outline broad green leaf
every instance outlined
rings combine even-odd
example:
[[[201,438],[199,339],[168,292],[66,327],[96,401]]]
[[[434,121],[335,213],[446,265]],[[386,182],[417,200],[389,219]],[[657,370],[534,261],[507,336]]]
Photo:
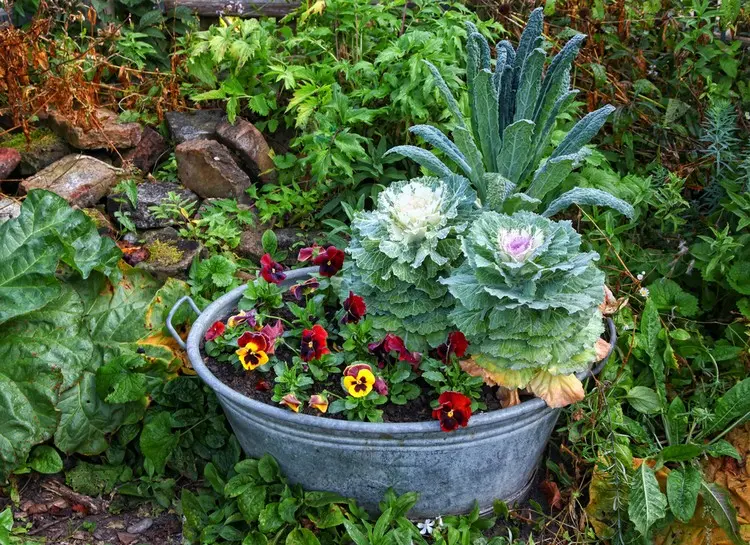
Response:
[[[457,147],[466,159],[466,161],[471,168],[471,174],[469,177],[477,192],[481,201],[485,200],[486,188],[483,182],[483,177],[485,173],[482,156],[475,142],[472,134],[468,129],[460,127],[456,127],[452,132],[453,139]]]
[[[95,376],[91,373],[85,372],[78,383],[61,394],[56,407],[60,413],[60,421],[55,434],[55,446],[66,453],[76,452],[86,455],[96,455],[104,451],[109,445],[107,435],[113,432],[123,423],[128,412],[128,405],[108,405],[99,398],[96,391]]]
[[[626,397],[630,405],[639,412],[649,415],[652,414],[658,414],[661,410],[661,403],[657,394],[653,389],[643,386],[636,386],[630,389]]]
[[[689,461],[699,456],[703,453],[704,449],[702,446],[693,444],[678,444],[664,447],[659,454],[660,461],[665,462],[680,462]]]
[[[684,291],[675,281],[664,278],[648,285],[649,293],[649,298],[656,306],[657,310],[670,313],[675,312],[684,317],[693,317],[697,315],[698,311],[698,299],[693,295]]]
[[[545,125],[558,98],[568,91],[570,86],[570,68],[572,63],[585,39],[585,35],[579,34],[569,40],[561,50],[553,59],[546,72],[540,93],[535,106],[533,121],[539,125]]]
[[[741,537],[739,531],[739,524],[737,520],[736,510],[732,504],[728,494],[725,490],[715,483],[707,483],[701,480],[701,489],[700,494],[703,499],[705,507],[717,523],[720,528],[724,531],[731,541],[737,545],[746,545],[746,543]]]
[[[276,482],[280,476],[280,471],[277,461],[271,456],[267,454],[258,461],[258,471],[261,477],[265,482],[270,483]]]
[[[738,425],[746,421],[750,416],[750,377],[736,384],[720,397],[716,404],[714,411],[714,417],[710,424],[706,426],[702,434],[704,437],[716,432],[726,430],[731,426]]]
[[[434,127],[427,125],[417,125],[410,127],[409,131],[419,136],[424,140],[442,152],[464,171],[467,177],[471,177],[472,173],[472,167],[467,163],[466,159],[457,146],[446,137],[441,131]]]
[[[152,463],[157,474],[163,473],[166,464],[178,442],[178,436],[172,432],[172,418],[168,412],[162,411],[146,422],[141,433],[140,441],[139,445],[144,457]]]
[[[642,463],[634,476],[629,494],[628,513],[630,519],[641,535],[647,536],[652,525],[666,515],[667,498],[661,491],[657,480],[652,469],[648,467],[646,463]]]
[[[279,503],[270,503],[264,507],[258,518],[258,526],[260,531],[267,534],[270,533],[275,532],[281,528],[285,523],[279,514]]]
[[[687,434],[687,422],[688,424],[687,412],[683,401],[679,397],[675,397],[670,404],[667,410],[666,419],[666,431],[669,444],[674,445],[680,444]]]
[[[54,474],[63,471],[63,461],[56,449],[48,445],[38,445],[33,449],[29,458],[28,464],[33,470],[43,474]]]
[[[543,199],[552,191],[562,184],[575,167],[589,154],[588,150],[581,150],[581,152],[575,154],[552,158],[545,161],[535,172],[530,187],[526,190],[526,194],[534,198]]]
[[[700,471],[688,465],[684,470],[680,469],[675,469],[671,470],[668,476],[666,485],[667,497],[671,511],[677,519],[683,522],[689,522],[692,518],[694,514],[702,480]]]
[[[265,505],[266,497],[266,486],[253,486],[246,488],[238,498],[238,507],[246,522],[251,523],[256,522]]]
[[[724,456],[728,456],[742,462],[742,457],[733,445],[724,439],[720,439],[706,447],[706,453],[713,457],[718,458]]]
[[[511,182],[517,184],[522,173],[531,158],[532,142],[535,126],[532,121],[524,119],[516,122],[510,125],[503,130],[502,148],[497,158],[497,171]]]

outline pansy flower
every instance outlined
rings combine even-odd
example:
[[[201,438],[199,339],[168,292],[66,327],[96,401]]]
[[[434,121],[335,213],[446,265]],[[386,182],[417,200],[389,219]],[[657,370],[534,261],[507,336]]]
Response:
[[[316,256],[322,248],[322,247],[317,244],[314,244],[310,247],[302,248],[298,254],[298,261],[305,262]]]
[[[373,386],[373,389],[380,395],[387,396],[389,391],[388,386],[385,380],[381,377],[377,377]]]
[[[441,394],[438,399],[439,406],[433,410],[432,414],[433,418],[439,420],[442,431],[447,432],[454,431],[460,427],[465,427],[468,423],[471,416],[471,399],[465,395],[458,392],[448,391]]]
[[[464,334],[459,331],[454,331],[449,334],[446,342],[438,346],[436,350],[439,359],[448,365],[450,357],[454,353],[458,358],[462,358],[465,354],[469,344]]]
[[[277,320],[273,326],[267,324],[263,326],[260,332],[267,338],[267,347],[266,354],[274,354],[275,350],[275,345],[278,338],[282,336],[284,329],[281,320]]]
[[[256,309],[252,309],[248,311],[240,311],[239,314],[231,316],[227,322],[228,327],[235,327],[239,325],[247,323],[250,327],[255,328],[257,321],[257,314],[255,310]]]
[[[316,409],[322,413],[326,413],[328,409],[329,403],[327,397],[323,394],[316,394],[311,396],[308,404],[312,408]]]
[[[318,254],[313,260],[313,264],[319,266],[319,275],[326,277],[332,277],[340,271],[343,266],[345,257],[345,253],[333,246],[330,246]]]
[[[257,381],[255,386],[255,390],[261,392],[265,392],[270,390],[272,386],[271,386],[270,382],[262,378]]]
[[[297,284],[293,285],[289,290],[296,300],[301,300],[303,296],[309,295],[315,291],[321,285],[317,278],[310,278],[304,282]]]
[[[404,361],[410,364],[416,369],[421,361],[421,354],[417,352],[411,352],[407,349],[403,340],[398,336],[389,332],[381,341],[368,344],[368,349],[377,359],[379,366],[384,366],[394,361],[390,354],[393,352],[398,352],[398,361]]]
[[[299,412],[300,407],[301,403],[293,393],[285,395],[279,403],[286,406],[290,409],[295,412]]]
[[[251,371],[268,362],[269,358],[267,353],[268,345],[268,340],[266,336],[259,332],[251,332],[247,331],[238,340],[238,344],[240,348],[236,351],[240,362],[245,369]]]
[[[350,291],[348,297],[343,303],[343,307],[345,312],[341,320],[342,323],[357,323],[366,315],[366,305],[362,297],[359,296]]]
[[[264,254],[260,260],[261,268],[260,272],[263,279],[270,283],[277,284],[281,283],[286,278],[286,274],[282,272],[284,268],[280,263],[275,262],[269,254]]]
[[[356,363],[345,368],[343,375],[343,386],[351,397],[359,398],[367,396],[373,389],[376,383],[376,379],[373,373],[370,365],[363,363]]]
[[[327,346],[327,339],[328,335],[325,329],[317,323],[310,329],[305,329],[302,334],[300,356],[303,361],[307,362],[315,359],[319,359],[324,355],[330,352]]]
[[[220,321],[216,321],[206,332],[204,337],[206,341],[212,341],[218,337],[222,336],[225,331],[225,324]]]

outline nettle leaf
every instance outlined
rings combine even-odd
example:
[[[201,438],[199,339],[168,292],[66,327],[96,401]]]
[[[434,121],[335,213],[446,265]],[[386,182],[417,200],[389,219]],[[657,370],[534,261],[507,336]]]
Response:
[[[667,497],[671,511],[678,520],[686,523],[690,521],[694,514],[698,497],[701,487],[702,477],[700,471],[688,465],[684,470],[680,469],[675,469],[671,470],[668,476],[666,485]]]
[[[666,516],[667,498],[661,491],[653,470],[644,462],[634,475],[628,499],[628,516],[640,534],[644,536],[648,536],[649,531],[653,524]]]
[[[648,286],[649,294],[649,298],[660,312],[675,312],[684,317],[693,317],[697,315],[698,311],[698,299],[691,294],[684,291],[677,283],[670,279],[662,278]]]

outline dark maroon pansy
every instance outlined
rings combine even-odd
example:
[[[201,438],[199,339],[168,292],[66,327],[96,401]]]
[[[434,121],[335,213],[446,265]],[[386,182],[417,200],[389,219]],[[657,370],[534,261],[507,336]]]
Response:
[[[310,329],[305,329],[302,334],[301,342],[300,355],[301,359],[306,362],[319,359],[324,355],[330,353],[327,344],[327,340],[328,334],[324,328],[317,323]]]
[[[225,331],[225,325],[222,321],[217,321],[207,330],[204,337],[206,341],[212,341],[218,337],[222,336]]]
[[[449,363],[451,355],[455,354],[458,358],[462,358],[465,354],[468,347],[469,343],[463,333],[459,331],[456,331],[449,334],[446,342],[438,346],[436,350],[439,359],[443,361],[446,365]]]
[[[471,400],[465,395],[458,392],[448,391],[441,394],[438,399],[439,406],[433,410],[432,414],[433,418],[439,420],[442,431],[446,432],[450,432],[454,431],[460,427],[465,427],[468,423],[471,416]]]
[[[304,297],[314,292],[320,286],[320,282],[315,278],[310,278],[304,282],[297,284],[293,285],[290,289],[290,293],[296,298],[294,299],[300,300]]]
[[[345,312],[341,320],[342,323],[357,323],[366,315],[366,305],[362,297],[359,296],[350,291],[348,297],[343,303],[343,307]]]
[[[319,266],[319,275],[326,277],[332,277],[340,271],[343,266],[345,257],[345,253],[333,246],[330,246],[318,254],[313,260],[313,264]]]
[[[277,284],[281,283],[286,278],[286,274],[283,272],[284,268],[282,265],[274,261],[269,254],[264,254],[260,260],[261,268],[261,275],[263,279],[270,283]]]
[[[412,365],[416,370],[421,360],[421,354],[417,352],[411,352],[407,349],[403,340],[398,336],[389,332],[381,341],[368,344],[368,349],[377,359],[379,366],[383,366],[393,362],[394,358],[390,354],[395,351],[398,355],[398,361],[404,361]]]
[[[281,320],[277,320],[273,326],[267,324],[262,327],[261,332],[267,339],[267,345],[266,354],[274,354],[275,350],[275,346],[277,339],[283,335],[284,329]]]

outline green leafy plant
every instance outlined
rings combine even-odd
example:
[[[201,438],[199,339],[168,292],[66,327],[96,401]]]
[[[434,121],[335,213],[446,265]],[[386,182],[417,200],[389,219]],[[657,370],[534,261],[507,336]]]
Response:
[[[604,191],[590,188],[575,188],[552,199],[556,189],[590,152],[585,146],[598,132],[614,108],[609,105],[587,115],[576,124],[544,161],[557,117],[569,105],[576,93],[570,86],[571,65],[585,36],[579,34],[572,38],[551,62],[544,76],[542,76],[546,54],[540,46],[542,41],[543,9],[538,7],[532,13],[516,50],[505,40],[497,45],[497,61],[492,72],[489,43],[473,24],[467,22],[467,83],[471,116],[469,123],[464,117],[457,102],[437,68],[426,61],[455,121],[452,141],[439,130],[429,125],[416,125],[409,130],[421,137],[454,163],[471,181],[485,207],[509,213],[519,209],[535,210],[546,198],[548,205],[542,215],[551,216],[572,204],[609,206],[628,216],[634,213],[631,206]],[[437,176],[451,176],[452,172],[436,155],[418,146],[396,146],[389,151],[412,159]]]
[[[440,282],[447,285],[456,302],[451,318],[454,324],[472,343],[469,347],[475,371],[495,383],[511,388],[527,388],[555,408],[583,398],[582,385],[573,373],[585,370],[595,359],[594,347],[604,327],[598,306],[604,295],[604,275],[594,266],[599,254],[580,251],[581,238],[567,221],[555,222],[529,212],[518,212],[510,216],[487,211],[478,217],[463,238],[463,250],[467,261]]]
[[[160,341],[167,307],[186,291],[184,283],[172,279],[162,287],[143,272],[131,269],[119,270],[117,266],[121,253],[110,239],[100,237],[93,222],[82,212],[71,208],[61,197],[47,191],[31,191],[25,200],[19,217],[0,225],[0,255],[4,264],[0,273],[0,314],[1,332],[0,397],[9,409],[8,417],[0,428],[0,479],[4,480],[13,469],[25,463],[31,447],[53,438],[55,446],[64,453],[98,454],[108,447],[107,436],[124,424],[135,422],[144,414],[148,382],[158,376],[161,381],[174,373],[180,361],[167,343]]]
[[[436,282],[439,276],[450,271],[460,258],[460,245],[457,236],[466,229],[474,209],[475,194],[468,186],[468,181],[462,177],[450,176],[443,181],[436,178],[421,178],[393,184],[379,195],[376,211],[357,213],[352,223],[352,238],[347,252],[353,257],[344,270],[344,287],[347,292],[351,290],[365,298],[374,331],[395,333],[401,335],[410,347],[420,349],[428,345],[436,346],[444,340],[450,325],[443,309],[450,308],[453,303],[445,288]]]

